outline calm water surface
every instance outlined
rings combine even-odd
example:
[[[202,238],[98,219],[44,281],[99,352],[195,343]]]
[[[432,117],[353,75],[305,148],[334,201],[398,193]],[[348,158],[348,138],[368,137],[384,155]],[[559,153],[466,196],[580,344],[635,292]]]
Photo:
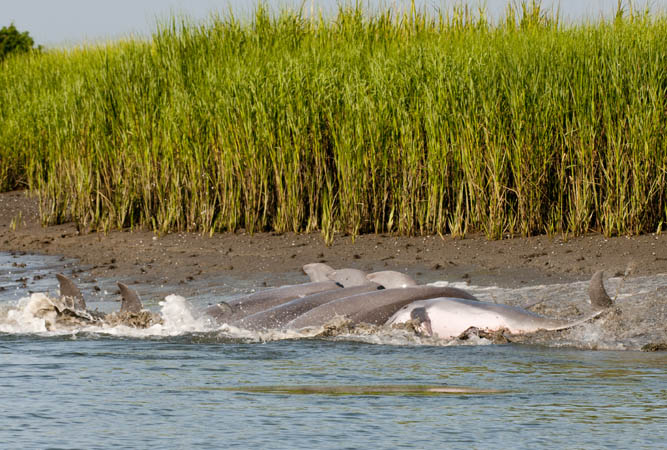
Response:
[[[520,448],[548,447],[565,448],[664,448],[667,438],[667,354],[630,351],[597,351],[517,345],[448,346],[414,345],[407,341],[395,345],[361,342],[344,338],[264,340],[232,337],[220,331],[201,331],[146,335],[78,330],[67,333],[33,332],[0,332],[0,444],[5,448],[316,448],[480,448],[485,446]],[[376,386],[401,384],[455,386],[499,390],[503,393],[463,395],[379,395],[281,394],[243,391],[260,386]],[[6,264],[0,278],[0,305],[16,305],[16,283]],[[15,269],[36,270],[59,262],[40,259]]]

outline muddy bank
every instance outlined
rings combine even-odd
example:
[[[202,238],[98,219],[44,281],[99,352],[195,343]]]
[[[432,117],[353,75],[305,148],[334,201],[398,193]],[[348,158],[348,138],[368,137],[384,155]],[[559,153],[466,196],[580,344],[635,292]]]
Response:
[[[543,236],[490,241],[479,235],[473,235],[463,239],[436,236],[416,237],[399,237],[388,235],[338,236],[332,246],[326,246],[318,233],[304,234],[257,233],[251,236],[243,232],[219,234],[212,236],[189,233],[176,233],[158,236],[149,231],[116,231],[108,233],[79,233],[75,224],[44,227],[40,226],[37,201],[22,192],[0,193],[0,251],[14,251],[64,256],[79,259],[88,276],[121,279],[133,283],[156,283],[186,286],[195,280],[223,274],[227,277],[249,280],[271,279],[278,283],[294,281],[303,264],[318,261],[337,267],[349,266],[369,271],[392,269],[406,272],[425,282],[437,280],[464,281],[477,285],[492,285],[508,287],[573,281],[587,279],[595,270],[604,269],[609,276],[625,273],[630,266],[633,276],[667,273],[667,238],[666,234],[607,238],[595,235],[567,239],[562,236]]]

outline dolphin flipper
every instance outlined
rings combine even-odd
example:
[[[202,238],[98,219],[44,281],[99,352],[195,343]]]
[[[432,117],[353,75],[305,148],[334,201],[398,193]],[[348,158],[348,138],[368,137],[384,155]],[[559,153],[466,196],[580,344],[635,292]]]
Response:
[[[604,286],[603,279],[603,271],[601,270],[595,273],[591,279],[588,290],[590,301],[592,306],[599,308],[607,308],[612,306],[613,302],[607,293]]]
[[[411,320],[416,321],[419,326],[421,332],[427,336],[432,336],[433,334],[431,321],[427,311],[425,307],[418,307],[420,308],[415,308],[411,311],[410,316]]]
[[[124,284],[119,281],[117,284],[120,290],[122,298],[121,308],[120,312],[137,313],[141,312],[143,306],[141,301],[137,293]]]
[[[327,275],[335,271],[334,269],[326,264],[320,263],[310,263],[312,264],[307,264],[302,267],[303,272],[309,277],[312,282],[326,281],[328,280]]]
[[[55,274],[59,284],[60,293],[61,297],[71,298],[73,301],[73,305],[75,309],[83,311],[86,310],[86,304],[83,296],[81,292],[74,282],[62,274]]]

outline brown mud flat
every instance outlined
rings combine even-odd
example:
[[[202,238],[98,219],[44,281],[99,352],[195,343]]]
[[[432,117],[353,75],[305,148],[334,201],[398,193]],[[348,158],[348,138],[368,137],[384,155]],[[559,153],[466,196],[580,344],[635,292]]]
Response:
[[[324,262],[334,267],[353,267],[368,271],[395,270],[406,272],[422,282],[440,280],[463,281],[478,285],[493,285],[507,287],[564,282],[588,279],[595,270],[605,269],[607,276],[624,274],[630,267],[633,276],[667,273],[667,234],[608,238],[595,234],[574,238],[559,236],[541,236],[490,241],[479,235],[472,235],[463,239],[436,236],[410,237],[383,235],[340,236],[328,247],[318,233],[301,234],[287,233],[222,233],[211,236],[192,233],[175,233],[159,236],[150,231],[114,231],[107,233],[79,233],[75,224],[42,227],[39,220],[37,200],[22,191],[0,193],[0,251],[60,255],[79,260],[89,276],[122,279],[130,283],[184,285],[196,280],[223,274],[230,278],[262,281],[271,278],[276,284],[298,281],[301,265],[313,262]]]

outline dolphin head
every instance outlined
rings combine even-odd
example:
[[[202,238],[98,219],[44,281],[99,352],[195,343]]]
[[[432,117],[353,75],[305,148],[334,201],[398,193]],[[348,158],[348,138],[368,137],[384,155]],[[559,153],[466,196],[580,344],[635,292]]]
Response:
[[[344,287],[360,286],[361,285],[369,284],[369,281],[366,277],[366,273],[360,270],[347,268],[349,269],[344,269],[336,270],[328,274],[327,277],[328,279],[336,282]]]
[[[417,285],[414,279],[402,273],[394,271],[382,271],[369,274],[366,276],[367,280],[378,284],[382,286],[386,289],[397,288],[403,288]]]
[[[312,282],[326,281],[330,279],[326,277],[335,270],[326,264],[320,263],[310,263],[312,264],[307,264],[302,267],[303,272],[309,277]]]

